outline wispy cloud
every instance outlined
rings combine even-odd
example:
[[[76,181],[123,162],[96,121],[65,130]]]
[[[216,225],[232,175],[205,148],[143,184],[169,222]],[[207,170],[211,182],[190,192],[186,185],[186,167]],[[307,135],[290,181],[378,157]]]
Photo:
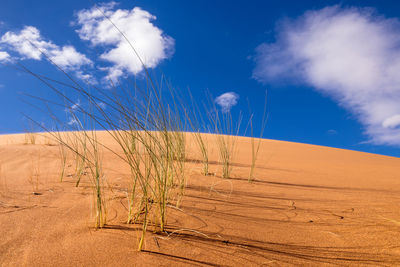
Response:
[[[222,111],[223,112],[225,113],[230,112],[231,108],[236,105],[239,98],[239,95],[233,92],[228,92],[219,96],[215,99],[215,103],[219,105]]]
[[[67,124],[71,126],[75,125],[79,125],[77,119],[73,117],[70,117],[67,123]]]
[[[73,113],[78,110],[78,108],[82,107],[81,106],[81,102],[79,98],[76,103],[75,103],[70,106],[68,106],[63,110],[68,113]]]
[[[9,60],[10,59],[10,55],[6,52],[4,51],[0,51],[0,63],[3,62],[5,62]]]
[[[255,57],[256,65],[253,74],[254,78],[264,83],[269,83],[278,81],[301,82],[309,85],[326,95],[330,96],[342,106],[351,112],[365,127],[365,133],[369,138],[370,142],[377,144],[400,145],[400,22],[396,19],[388,19],[375,13],[374,9],[354,8],[342,8],[337,6],[307,12],[298,19],[282,21],[279,25],[276,43],[266,43],[259,46]]]
[[[97,79],[94,77],[96,76],[87,72],[84,72],[80,70],[76,70],[75,72],[75,76],[79,79],[87,83],[88,84],[93,85],[97,85],[98,83]]]
[[[81,66],[92,64],[92,61],[87,58],[86,56],[76,51],[76,50],[73,46],[67,45],[61,47],[50,41],[44,39],[38,29],[32,26],[25,26],[21,31],[17,32],[10,31],[5,33],[0,39],[0,43],[7,46],[12,50],[18,53],[22,59],[30,59],[39,60],[43,59],[45,55],[57,65],[66,70],[78,70]]]
[[[139,74],[143,69],[142,63],[119,31],[123,32],[127,39],[130,40],[145,66],[149,68],[154,68],[163,60],[170,57],[174,51],[174,39],[167,35],[151,22],[157,18],[148,12],[138,7],[133,8],[132,10],[118,9],[115,10],[116,2],[109,3],[77,12],[74,24],[80,27],[77,31],[81,39],[88,41],[94,46],[100,46],[107,49],[101,54],[100,58],[113,64],[106,68],[108,74],[108,78],[115,79],[128,74]],[[110,21],[114,22],[114,26]]]

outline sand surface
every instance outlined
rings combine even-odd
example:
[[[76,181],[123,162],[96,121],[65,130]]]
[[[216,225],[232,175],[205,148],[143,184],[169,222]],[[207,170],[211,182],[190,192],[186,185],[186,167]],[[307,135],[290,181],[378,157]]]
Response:
[[[149,229],[145,243],[145,252],[136,252],[140,229],[138,225],[129,225],[125,223],[127,215],[126,185],[129,172],[122,162],[110,152],[104,151],[104,167],[108,185],[108,222],[105,229],[95,230],[93,226],[93,212],[91,207],[93,200],[91,184],[84,177],[80,187],[76,188],[72,162],[68,163],[67,176],[61,184],[59,180],[60,161],[57,146],[45,138],[37,138],[36,144],[25,144],[25,135],[0,135],[0,266],[249,266],[400,266],[400,159],[391,157],[317,146],[270,140],[263,140],[255,174],[255,182],[247,182],[250,160],[250,138],[240,138],[231,179],[220,179],[221,166],[218,162],[214,136],[208,136],[211,150],[211,176],[201,176],[201,165],[196,161],[201,158],[193,143],[188,136],[187,186],[180,209],[168,209],[168,235],[155,234]],[[105,133],[99,132],[99,138],[111,147],[115,145]]]

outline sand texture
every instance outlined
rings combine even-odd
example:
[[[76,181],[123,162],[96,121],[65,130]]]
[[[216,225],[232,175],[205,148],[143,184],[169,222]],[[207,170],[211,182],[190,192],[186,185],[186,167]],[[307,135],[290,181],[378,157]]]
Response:
[[[7,266],[337,266],[400,266],[400,158],[390,157],[324,147],[279,141],[263,140],[253,183],[248,182],[251,158],[250,138],[240,138],[233,164],[232,179],[221,179],[221,165],[219,164],[215,136],[207,135],[211,155],[210,176],[201,175],[200,155],[191,137],[187,135],[187,149],[186,172],[187,184],[180,208],[168,208],[167,234],[155,234],[149,226],[143,252],[136,252],[140,231],[139,226],[126,224],[127,212],[127,188],[129,170],[114,153],[103,151],[103,161],[107,182],[107,226],[97,231],[93,226],[93,190],[90,182],[84,176],[79,187],[75,187],[74,167],[70,159],[67,164],[67,175],[61,184],[59,180],[60,164],[58,146],[48,138],[38,137],[35,144],[28,144],[23,135],[5,135],[0,137],[0,266]],[[99,132],[99,139],[117,151],[117,146],[105,132]]]

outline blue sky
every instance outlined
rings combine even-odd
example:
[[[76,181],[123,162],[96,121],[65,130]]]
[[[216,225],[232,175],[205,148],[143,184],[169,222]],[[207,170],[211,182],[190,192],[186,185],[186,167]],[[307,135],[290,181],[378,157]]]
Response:
[[[142,75],[141,67],[132,60],[126,60],[124,42],[109,29],[96,27],[98,22],[106,24],[95,12],[94,3],[98,3],[104,12],[122,25],[117,25],[139,41],[138,45],[147,60],[146,64],[156,73],[164,73],[175,87],[185,90],[188,86],[196,99],[204,99],[206,89],[215,97],[223,95],[222,108],[247,111],[247,98],[256,114],[255,120],[261,119],[265,90],[268,89],[268,124],[264,136],[268,138],[336,147],[395,156],[399,156],[400,134],[400,77],[400,5],[395,1],[300,1],[203,1],[118,1],[114,3],[93,1],[41,1],[3,0],[0,12],[0,119],[0,133],[22,132],[28,127],[22,113],[30,114],[41,122],[47,118],[22,101],[20,92],[47,97],[48,89],[32,77],[15,70],[12,66],[18,61],[38,72],[57,78],[61,74],[28,44],[33,42],[76,77],[103,84],[106,78],[117,79]]]

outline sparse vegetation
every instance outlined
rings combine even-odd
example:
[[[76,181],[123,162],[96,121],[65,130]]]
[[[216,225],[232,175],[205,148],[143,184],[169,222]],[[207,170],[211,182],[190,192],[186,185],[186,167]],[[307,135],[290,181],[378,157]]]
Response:
[[[61,164],[60,181],[64,178],[68,149],[74,155],[76,186],[79,186],[84,176],[88,176],[93,186],[96,228],[101,228],[107,223],[107,210],[105,180],[101,155],[103,150],[107,150],[123,161],[130,170],[130,183],[127,192],[127,224],[141,224],[142,231],[138,244],[138,250],[143,250],[145,237],[148,227],[153,227],[153,232],[165,232],[168,219],[168,209],[179,207],[185,190],[186,182],[185,170],[186,154],[186,126],[190,125],[201,154],[204,175],[209,175],[209,162],[208,139],[202,133],[206,127],[198,107],[188,110],[181,96],[163,77],[158,81],[151,76],[144,65],[144,79],[138,84],[136,80],[132,87],[128,89],[110,81],[111,90],[104,90],[88,84],[83,86],[52,62],[65,76],[71,84],[62,83],[63,86],[68,86],[80,102],[79,106],[75,104],[70,96],[58,88],[59,82],[33,72],[22,66],[22,69],[36,77],[51,89],[60,98],[58,103],[53,102],[56,108],[62,107],[63,111],[67,111],[68,124],[64,119],[58,118],[48,105],[47,111],[55,123],[57,129],[71,130],[63,136],[59,130],[51,131],[38,124],[52,135],[58,141]],[[230,112],[220,112],[214,107],[214,111],[205,110],[217,136],[217,144],[222,165],[222,178],[231,178],[232,161],[236,151],[236,143],[241,124],[241,115],[235,121]],[[95,129],[104,129],[118,145],[119,149],[112,149],[98,140]],[[47,100],[34,97],[42,102]]]
[[[135,84],[132,90],[114,86],[111,90],[106,92],[100,89],[90,90],[76,85],[71,87],[83,102],[67,115],[72,123],[61,125],[62,119],[58,118],[53,120],[57,125],[56,129],[65,128],[69,133],[46,130],[58,141],[61,164],[60,181],[64,179],[68,150],[72,152],[75,171],[76,186],[80,185],[83,177],[88,177],[93,187],[95,214],[95,228],[102,228],[107,222],[107,208],[105,180],[101,151],[107,150],[123,161],[130,170],[129,188],[127,192],[127,223],[142,225],[137,250],[143,250],[146,233],[150,227],[156,232],[165,232],[170,208],[180,206],[186,184],[185,167],[186,157],[186,125],[190,125],[194,135],[194,139],[201,151],[203,168],[202,173],[208,175],[209,156],[207,137],[199,130],[207,128],[194,110],[187,110],[185,104],[172,87],[162,88],[163,82],[155,83],[148,75],[144,89]],[[222,166],[222,178],[231,178],[232,161],[236,151],[236,143],[241,123],[241,114],[236,121],[230,112],[223,113],[214,108],[208,117],[217,135],[217,145]],[[104,129],[118,145],[119,149],[111,148],[98,140],[95,129],[99,127]],[[59,95],[64,111],[73,104],[72,100],[54,86],[49,87]]]
[[[201,159],[203,167],[202,170],[203,175],[209,175],[209,159],[208,142],[208,137],[201,132],[205,130],[204,128],[205,126],[203,115],[202,117],[202,112],[200,112],[199,107],[193,97],[189,92],[192,105],[192,116],[188,116],[189,118],[188,120],[192,128],[194,139],[199,150],[201,155]]]

